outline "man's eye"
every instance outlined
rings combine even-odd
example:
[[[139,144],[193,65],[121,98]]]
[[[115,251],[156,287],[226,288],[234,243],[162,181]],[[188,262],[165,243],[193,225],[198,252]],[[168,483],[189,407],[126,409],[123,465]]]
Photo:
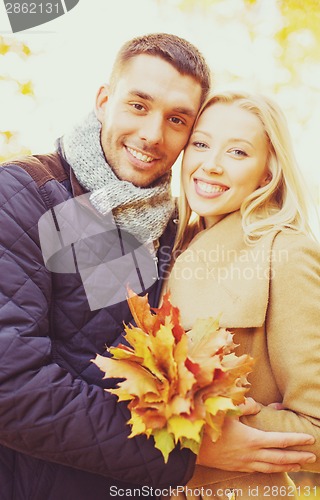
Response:
[[[178,124],[182,124],[184,123],[180,118],[176,117],[171,117],[170,120],[172,122],[175,124],[180,125]]]
[[[134,103],[130,105],[135,109],[139,111],[141,111],[145,109],[144,106],[138,103]]]

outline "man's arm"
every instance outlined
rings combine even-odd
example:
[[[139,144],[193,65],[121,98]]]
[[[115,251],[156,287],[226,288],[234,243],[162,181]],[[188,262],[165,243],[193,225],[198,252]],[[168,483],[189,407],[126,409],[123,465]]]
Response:
[[[285,449],[291,446],[304,446],[314,442],[314,438],[309,435],[294,433],[266,432],[243,425],[237,418],[227,418],[224,425],[222,434],[216,443],[213,443],[208,435],[204,435],[197,462],[201,467],[196,469],[195,473],[188,485],[193,488],[212,483],[213,479],[217,480],[217,475],[224,480],[247,473],[261,472],[268,473],[296,471],[300,469],[300,464],[304,464],[309,460],[315,461],[315,456],[311,453],[298,452]],[[241,406],[243,415],[258,415],[261,409],[260,405],[248,397],[245,404]]]
[[[313,453],[300,451],[286,450],[286,448],[305,445],[314,443],[314,438],[308,434],[272,432],[267,432],[249,427],[238,420],[234,418],[227,418],[222,430],[222,434],[216,443],[213,443],[208,435],[204,434],[197,463],[208,467],[212,467],[228,471],[273,473],[278,472],[283,472],[298,471],[302,464],[311,463],[315,463],[316,457]]]
[[[85,470],[137,485],[150,485],[157,487],[185,484],[192,474],[195,458],[188,450],[175,450],[170,456],[168,464],[164,464],[162,456],[154,447],[153,440],[142,436],[128,440],[130,429],[127,423],[129,416],[126,404],[117,402],[116,398],[99,387],[88,384],[51,361],[51,342],[48,336],[51,292],[51,276],[44,265],[39,244],[37,221],[47,209],[32,178],[18,167],[0,168],[0,277],[0,444],[38,458]]]

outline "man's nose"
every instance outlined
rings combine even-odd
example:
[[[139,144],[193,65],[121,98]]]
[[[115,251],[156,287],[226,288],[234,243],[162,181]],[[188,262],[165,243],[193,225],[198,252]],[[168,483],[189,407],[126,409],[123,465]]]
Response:
[[[140,138],[147,143],[154,145],[159,144],[163,142],[164,134],[164,121],[162,115],[155,113],[153,113],[143,118],[145,118],[140,129]]]

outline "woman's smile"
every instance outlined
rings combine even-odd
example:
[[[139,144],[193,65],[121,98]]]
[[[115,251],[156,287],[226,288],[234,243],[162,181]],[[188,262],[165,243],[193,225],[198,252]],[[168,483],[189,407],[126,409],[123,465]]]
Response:
[[[195,188],[196,191],[199,196],[202,196],[206,198],[214,198],[221,195],[222,194],[229,189],[229,187],[216,182],[201,180],[203,179],[194,178]]]

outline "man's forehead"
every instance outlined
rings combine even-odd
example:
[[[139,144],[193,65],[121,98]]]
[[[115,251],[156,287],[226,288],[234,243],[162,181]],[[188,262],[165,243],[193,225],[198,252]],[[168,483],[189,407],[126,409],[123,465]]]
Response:
[[[129,58],[123,62],[122,69],[121,73],[131,72],[130,71],[134,67],[142,67],[145,71],[149,67],[162,66],[167,65],[178,73],[179,73],[178,69],[170,62],[163,57],[159,55],[155,55],[146,53],[141,53],[133,56]]]
[[[186,113],[194,115],[194,108],[197,112],[200,103],[201,89],[200,83],[193,77],[189,75],[182,74],[171,64],[160,57],[143,54],[139,54],[128,61],[123,69],[116,86],[116,91],[153,102],[159,99],[169,101],[178,108],[186,109]]]

